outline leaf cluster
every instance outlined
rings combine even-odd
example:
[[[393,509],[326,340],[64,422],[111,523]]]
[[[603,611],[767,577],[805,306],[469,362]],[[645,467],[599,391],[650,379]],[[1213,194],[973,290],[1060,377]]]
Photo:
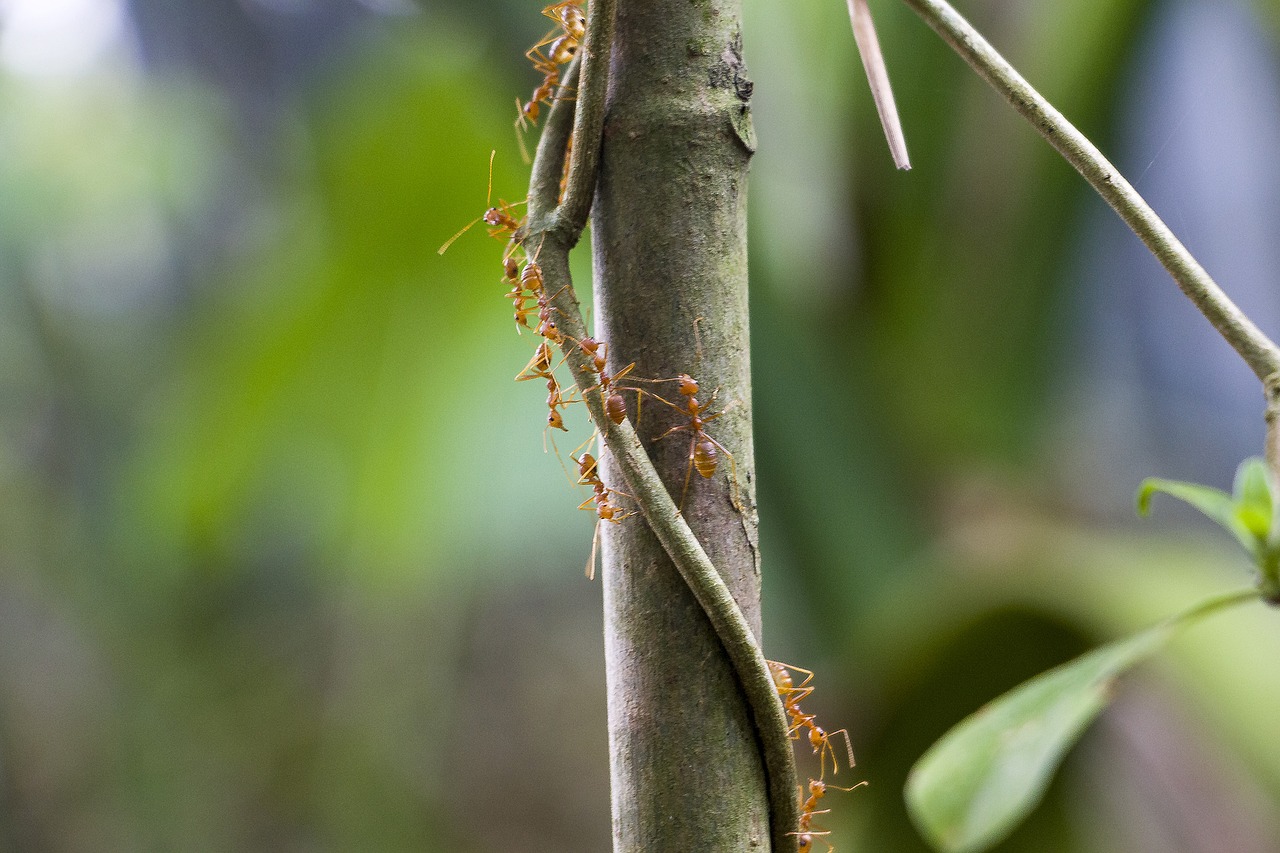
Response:
[[[1276,487],[1264,459],[1255,457],[1243,461],[1237,470],[1231,494],[1206,485],[1155,478],[1149,478],[1142,483],[1137,494],[1137,507],[1140,515],[1148,515],[1154,494],[1163,493],[1188,503],[1231,533],[1250,556],[1259,572],[1258,583],[1263,597],[1271,603],[1280,603],[1280,527],[1275,523]]]

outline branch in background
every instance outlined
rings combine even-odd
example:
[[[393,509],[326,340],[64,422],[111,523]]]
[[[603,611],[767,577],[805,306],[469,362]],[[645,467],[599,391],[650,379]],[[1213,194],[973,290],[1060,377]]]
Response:
[[[898,169],[907,170],[911,168],[905,140],[880,46],[867,0],[847,0],[854,36],[883,129],[895,164]]]
[[[1148,247],[1184,292],[1262,381],[1280,372],[1280,349],[1227,296],[1136,191],[1090,141],[1041,96],[964,18],[942,0],[903,0],[985,80],[989,83],[1080,173]]]
[[[765,659],[747,621],[719,573],[677,509],[629,421],[614,424],[606,414],[590,357],[575,343],[588,336],[569,272],[568,252],[582,234],[594,191],[602,133],[616,0],[593,1],[584,48],[566,74],[566,83],[578,82],[577,100],[558,99],[549,114],[535,157],[530,187],[528,224],[518,238],[540,262],[546,291],[552,294],[564,339],[560,346],[595,427],[617,461],[629,491],[642,514],[706,614],[727,653],[740,682],[760,739],[768,782],[772,851],[796,851],[799,816],[793,746],[783,709]],[[573,144],[564,200],[556,205],[571,120]]]

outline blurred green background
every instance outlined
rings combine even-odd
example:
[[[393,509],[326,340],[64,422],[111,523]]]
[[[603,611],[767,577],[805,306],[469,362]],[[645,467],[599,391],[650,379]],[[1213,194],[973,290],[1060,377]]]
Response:
[[[538,83],[521,54],[548,26],[533,0],[0,0],[0,850],[580,851],[608,849],[609,807],[599,586],[583,579],[593,520],[543,437],[540,389],[511,383],[534,344],[514,334],[494,243],[477,227],[440,258],[435,248],[483,209],[489,150],[496,149],[494,196],[520,198],[527,175],[514,143],[515,101]],[[1261,450],[1261,391],[1084,184],[903,7],[874,5],[915,168],[892,170],[839,2],[746,3],[745,54],[756,84],[752,230],[753,348],[768,655],[818,672],[812,704],[826,728],[849,727],[866,788],[827,799],[838,850],[923,851],[900,802],[906,768],[948,726],[1021,679],[1246,578],[1244,555],[1168,501],[1139,524],[1128,501],[1144,474],[1227,483],[1238,459]],[[1042,5],[968,0],[961,9],[1137,182],[1227,289],[1272,333],[1280,332],[1277,11],[1273,3],[1101,0]],[[1260,605],[1200,626],[1134,681],[1070,760],[1042,809],[1001,851],[1273,851],[1280,848],[1280,627]]]

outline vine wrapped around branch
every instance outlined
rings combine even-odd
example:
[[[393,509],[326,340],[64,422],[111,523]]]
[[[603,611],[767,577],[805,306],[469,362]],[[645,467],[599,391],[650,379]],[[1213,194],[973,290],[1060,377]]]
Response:
[[[550,112],[535,155],[528,199],[528,219],[515,238],[537,257],[564,338],[559,345],[599,436],[618,463],[629,493],[698,602],[723,645],[744,692],[762,748],[768,790],[771,843],[775,853],[796,850],[799,815],[794,757],[786,718],[771,675],[757,640],[729,589],[675,505],[629,421],[616,424],[607,416],[589,356],[575,343],[588,337],[569,271],[568,252],[578,242],[586,222],[595,185],[604,118],[608,72],[617,0],[593,0],[584,45],[565,76],[567,85],[577,84],[576,100],[558,99]],[[567,147],[570,161],[563,199],[558,201]]]

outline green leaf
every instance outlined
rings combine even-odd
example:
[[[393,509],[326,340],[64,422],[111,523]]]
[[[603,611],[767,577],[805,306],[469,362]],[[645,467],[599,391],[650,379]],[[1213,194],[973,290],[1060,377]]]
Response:
[[[1239,517],[1237,501],[1230,495],[1216,488],[1186,482],[1149,478],[1141,484],[1137,494],[1138,513],[1145,516],[1149,511],[1151,499],[1156,492],[1164,493],[1188,503],[1230,532],[1258,563],[1262,562],[1265,536],[1261,538]]]
[[[1257,592],[1250,590],[1213,598],[1182,614],[1128,638],[1108,644],[1029,681],[998,698],[957,725],[927,751],[911,770],[905,792],[908,808],[917,827],[936,848],[947,853],[970,853],[986,849],[1005,837],[1037,805],[1062,758],[1111,698],[1113,681],[1127,669],[1153,654],[1179,629],[1220,608],[1257,598]]]
[[[1266,542],[1270,534],[1273,515],[1273,497],[1266,463],[1261,458],[1253,457],[1242,462],[1236,473],[1234,488],[1234,495],[1236,506],[1236,517],[1250,532],[1262,542]]]

